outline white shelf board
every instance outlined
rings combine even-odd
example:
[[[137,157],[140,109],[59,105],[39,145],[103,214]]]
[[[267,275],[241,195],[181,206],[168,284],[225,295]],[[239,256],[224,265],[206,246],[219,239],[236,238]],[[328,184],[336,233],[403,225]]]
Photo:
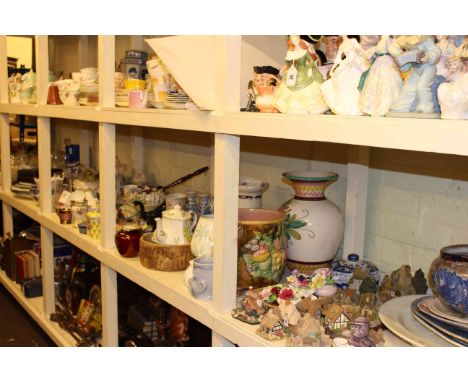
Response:
[[[207,132],[214,133],[214,125],[209,111],[172,110],[166,109],[144,109],[138,110],[127,108],[106,108],[87,106],[43,105],[0,104],[0,113],[4,113],[67,119],[87,121],[99,123],[100,122],[115,124],[175,129],[188,130]]]
[[[131,258],[123,258],[116,249],[113,250],[106,250],[103,257],[103,262],[117,272],[151,292],[208,327],[213,328],[213,305],[211,301],[205,301],[194,298],[189,291],[184,282],[184,271],[169,272],[152,270],[146,268],[141,265],[139,257]]]
[[[23,294],[19,285],[8,278],[4,271],[0,271],[0,281],[28,313],[41,327],[58,346],[76,346],[76,340],[68,333],[60,328],[57,323],[50,321],[48,317],[45,316],[43,309],[43,297],[30,298],[26,298]]]
[[[245,136],[267,137],[297,140],[329,142],[365,146],[462,155],[468,155],[468,120],[453,120],[410,118],[395,118],[360,116],[317,115],[297,115],[274,113],[262,113],[240,112],[225,113],[213,112],[217,132]]]

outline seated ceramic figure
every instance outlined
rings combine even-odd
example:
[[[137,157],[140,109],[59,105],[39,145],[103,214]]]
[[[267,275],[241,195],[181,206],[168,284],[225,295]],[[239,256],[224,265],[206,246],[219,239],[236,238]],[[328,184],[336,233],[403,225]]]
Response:
[[[388,112],[392,104],[398,99],[402,86],[402,82],[399,71],[391,55],[399,55],[402,51],[396,44],[394,40],[388,36],[382,36],[374,46],[366,41],[366,46],[369,46],[364,55],[371,63],[370,69],[363,73],[359,84],[360,96],[359,102],[360,110],[364,113],[373,116],[383,116]],[[370,36],[363,36],[368,40]],[[371,36],[375,38],[379,36]]]
[[[407,52],[412,51],[417,52],[421,54],[420,58],[413,62],[409,62],[401,67],[401,70],[405,72],[412,69],[411,73],[405,83],[398,99],[391,108],[393,112],[402,113],[406,113],[411,111],[413,102],[415,102],[415,111],[419,113],[435,113],[432,97],[432,86],[435,80],[437,69],[436,65],[440,59],[441,53],[441,49],[435,44],[433,36],[427,35],[418,35],[416,36],[402,36],[398,37],[397,42],[400,47]]]
[[[329,109],[321,96],[320,85],[323,81],[323,77],[317,69],[315,62],[305,47],[301,43],[299,36],[290,36],[289,41],[289,49],[286,56],[286,65],[282,72],[282,80],[274,95],[274,105],[281,113],[304,114],[321,114]]]
[[[321,85],[322,94],[325,101],[334,114],[343,115],[362,115],[359,105],[360,91],[359,93],[358,86],[362,73],[369,68],[369,63],[363,56],[364,51],[358,42],[355,38],[345,38],[338,51],[332,68],[329,74],[330,78]]]
[[[446,82],[441,84],[438,89],[438,99],[440,106],[442,119],[468,119],[468,73],[465,73],[460,70],[453,74],[453,76],[448,78],[453,78],[453,81]],[[462,65],[462,61],[458,58],[460,69]],[[450,63],[449,59],[448,63]]]

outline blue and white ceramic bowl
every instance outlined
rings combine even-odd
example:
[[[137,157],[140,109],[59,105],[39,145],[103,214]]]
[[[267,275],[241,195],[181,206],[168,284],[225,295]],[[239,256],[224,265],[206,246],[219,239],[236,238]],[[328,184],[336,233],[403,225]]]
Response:
[[[346,289],[355,269],[358,267],[369,270],[369,275],[375,278],[378,284],[380,280],[380,276],[378,268],[370,262],[362,260],[359,260],[359,255],[355,254],[349,254],[348,259],[334,260],[331,265],[331,269],[333,278],[336,284],[339,288]]]
[[[433,261],[429,272],[429,283],[432,290],[433,294],[437,296],[446,307],[461,314],[468,316],[468,244],[454,245],[445,247],[440,250],[440,256]]]

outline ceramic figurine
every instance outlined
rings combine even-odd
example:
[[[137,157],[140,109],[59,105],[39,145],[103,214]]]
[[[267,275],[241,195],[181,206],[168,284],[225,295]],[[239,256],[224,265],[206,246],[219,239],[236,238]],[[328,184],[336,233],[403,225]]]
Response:
[[[363,56],[363,49],[355,38],[349,38],[345,37],[342,44],[340,46],[332,67],[329,73],[329,79],[324,82],[321,86],[322,94],[325,101],[333,113],[339,115],[362,115],[359,105],[360,91],[359,93],[358,86],[362,73],[368,69],[369,65],[368,61]]]
[[[432,94],[434,109],[435,113],[440,113],[440,106],[437,97],[438,88],[441,84],[447,80],[448,73],[447,72],[447,67],[446,65],[449,58],[454,56],[457,48],[456,41],[458,36],[440,35],[436,35],[436,45],[441,49],[441,55],[439,61],[436,65],[437,69],[437,73],[432,86]],[[412,109],[416,105],[412,105]]]
[[[274,105],[281,113],[304,114],[321,114],[328,110],[328,108],[322,97],[319,85],[323,82],[323,78],[317,68],[313,58],[307,50],[301,39],[296,35],[291,35],[288,41],[289,48],[286,57],[286,64],[282,71],[282,79],[280,84],[276,91],[274,98]]]
[[[307,313],[299,319],[296,326],[292,330],[287,342],[287,346],[306,346],[317,347],[321,346],[321,341],[322,333],[320,323],[320,321],[316,318]]]
[[[415,273],[414,277],[413,277],[411,282],[416,294],[423,294],[423,295],[427,293],[428,287],[427,281],[425,277],[424,273],[420,267]]]
[[[295,326],[298,322],[301,317],[301,315],[297,309],[296,308],[295,304],[288,300],[284,300],[280,299],[279,302],[279,307],[280,313],[284,323],[285,327],[291,326]]]
[[[271,66],[254,66],[254,71],[255,75],[253,80],[249,81],[248,89],[249,91],[249,100],[245,111],[255,112],[257,111],[264,112],[277,112],[277,110],[272,106],[273,94],[279,81],[279,69]],[[271,96],[267,100],[267,93]]]
[[[468,119],[468,73],[462,73],[456,81],[443,83],[438,87],[437,95],[440,106],[441,116],[442,119]]]
[[[351,331],[350,335],[348,338],[350,345],[357,347],[375,347],[375,344],[370,337],[370,330],[369,321],[364,317],[359,317],[351,322],[350,332]]]
[[[397,67],[392,56],[395,56],[403,52],[393,39],[385,35],[380,38],[377,44],[365,50],[364,57],[372,63],[369,70],[363,73],[359,84],[360,96],[359,104],[362,112],[372,116],[384,116],[398,99],[402,88],[402,81]],[[370,36],[361,36],[365,40]]]
[[[435,44],[433,35],[415,35],[413,36],[401,36],[396,39],[397,44],[405,52],[399,54],[391,53],[401,65],[401,70],[405,72],[412,69],[411,73],[407,79],[396,102],[392,105],[391,109],[392,113],[406,113],[411,112],[412,103],[416,102],[415,107],[415,112],[428,114],[434,112],[434,107],[432,99],[432,86],[436,76],[437,70],[436,65],[440,58],[441,54],[441,49]]]
[[[273,310],[269,310],[264,317],[260,323],[260,327],[256,331],[257,334],[266,339],[271,340],[279,340],[283,338],[286,334],[286,328],[281,317],[276,314]]]
[[[263,304],[262,296],[258,290],[256,292],[251,286],[241,301],[241,307],[236,309],[232,310],[231,314],[233,318],[239,319],[241,321],[251,324],[258,324],[263,318],[266,311]]]
[[[333,66],[338,55],[339,49],[343,41],[343,37],[336,35],[326,35],[321,38],[321,40],[325,48],[325,53],[324,51],[325,58],[325,62],[320,66],[318,68],[324,79],[328,78],[329,73]]]

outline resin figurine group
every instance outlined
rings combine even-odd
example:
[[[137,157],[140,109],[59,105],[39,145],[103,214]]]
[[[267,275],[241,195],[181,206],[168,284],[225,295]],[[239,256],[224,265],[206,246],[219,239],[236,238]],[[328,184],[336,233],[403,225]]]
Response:
[[[334,114],[456,119],[468,119],[468,37],[456,35],[406,35],[396,36],[382,35],[340,36],[305,36],[291,35],[288,39],[288,49],[282,70],[271,67],[255,67],[255,79],[249,83],[250,96],[247,111],[276,112],[298,114],[322,114],[330,110]],[[324,46],[325,54],[314,48]]]

